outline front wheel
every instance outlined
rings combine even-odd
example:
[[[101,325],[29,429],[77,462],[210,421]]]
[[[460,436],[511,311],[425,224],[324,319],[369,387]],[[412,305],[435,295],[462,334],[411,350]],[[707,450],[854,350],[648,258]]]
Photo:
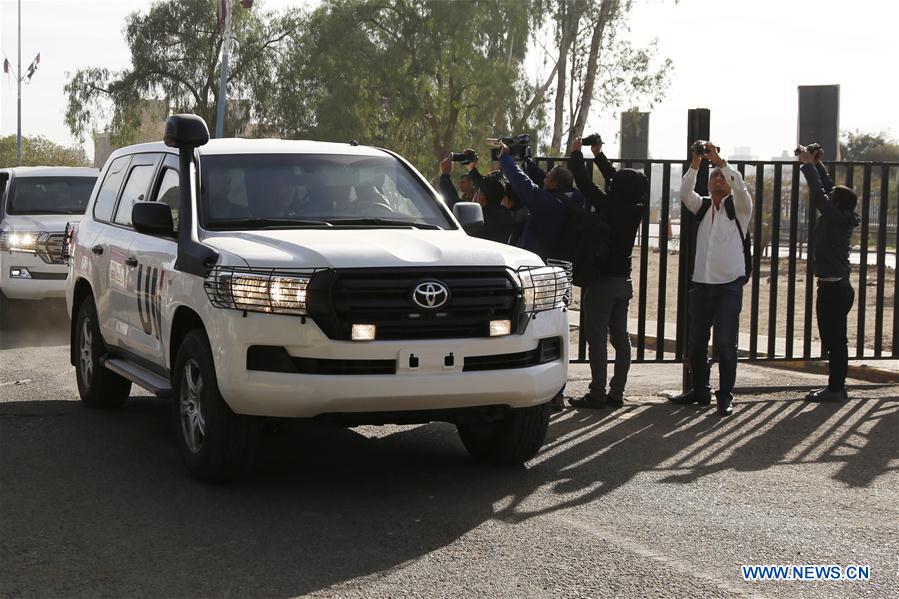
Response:
[[[195,329],[186,335],[178,352],[174,370],[174,411],[181,455],[185,464],[192,475],[205,482],[221,482],[241,477],[251,471],[258,428],[256,420],[251,417],[235,414],[225,402],[219,391],[209,342],[203,330]]]
[[[76,372],[76,379],[80,397],[83,403],[91,408],[104,409],[119,408],[129,399],[132,382],[100,365],[100,358],[105,352],[105,346],[101,336],[95,304],[92,297],[86,297],[79,307],[74,338],[77,351]]]
[[[543,444],[547,433],[551,408],[548,402],[540,405],[526,408],[511,409],[504,419],[493,422],[459,423],[457,426],[463,445],[476,460],[493,464],[510,465],[520,465],[536,456]]]

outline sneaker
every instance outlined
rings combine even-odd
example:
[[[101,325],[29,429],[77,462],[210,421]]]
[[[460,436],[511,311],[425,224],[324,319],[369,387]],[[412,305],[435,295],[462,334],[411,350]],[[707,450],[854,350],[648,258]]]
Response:
[[[673,403],[683,405],[696,404],[702,406],[709,406],[711,399],[711,394],[709,390],[699,390],[691,389],[691,390],[683,394],[676,396],[670,397],[667,399]]]
[[[836,402],[848,400],[848,394],[845,387],[838,391],[834,391],[828,388],[819,389],[811,392],[806,395],[806,400],[811,401],[816,401],[820,402],[825,401],[836,401]]]
[[[624,398],[622,394],[618,392],[610,392],[606,397],[605,404],[610,407],[615,409],[623,407],[624,403]]]
[[[606,404],[606,398],[599,398],[589,393],[580,398],[569,398],[569,404],[574,407],[583,408],[598,409],[603,408]]]
[[[729,393],[727,394],[716,394],[717,412],[720,416],[725,417],[730,416],[733,412],[732,404],[735,397]]]

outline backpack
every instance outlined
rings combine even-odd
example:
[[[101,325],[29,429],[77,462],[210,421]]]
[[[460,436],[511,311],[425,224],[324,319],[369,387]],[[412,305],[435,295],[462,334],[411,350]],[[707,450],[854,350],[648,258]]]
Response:
[[[609,253],[610,227],[601,214],[589,211],[574,200],[570,192],[552,192],[552,194],[566,210],[558,239],[548,258],[572,262],[572,281],[575,286],[586,287],[598,281],[602,264],[607,260]]]
[[[751,245],[751,238],[749,234],[744,235],[741,225],[736,216],[733,196],[729,195],[724,201],[724,205],[726,214],[729,219],[735,222],[742,244],[743,250],[745,274],[744,283],[748,282],[753,270],[753,265]],[[712,205],[712,199],[704,196],[700,210],[696,213],[697,223],[697,227]]]

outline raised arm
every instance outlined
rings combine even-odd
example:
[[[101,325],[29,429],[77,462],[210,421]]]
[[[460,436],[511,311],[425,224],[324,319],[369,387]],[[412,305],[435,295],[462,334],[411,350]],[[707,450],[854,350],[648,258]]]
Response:
[[[598,153],[594,153],[594,162],[602,174],[607,186],[617,171],[607,157],[600,150]]]
[[[571,155],[568,162],[568,168],[572,172],[576,184],[578,188],[585,197],[594,207],[597,211],[604,211],[607,207],[607,196],[592,180],[590,174],[586,168],[580,142],[580,138],[576,138],[573,143]]]
[[[696,214],[701,206],[702,202],[701,196],[695,191],[696,179],[698,172],[698,166],[691,166],[683,177],[679,192],[679,198],[686,208],[692,213]]]
[[[440,172],[439,185],[441,193],[446,204],[451,210],[456,203],[460,201],[460,199],[454,185],[453,185],[451,172],[452,168],[452,164],[451,155],[440,162]]]
[[[830,193],[834,187],[834,182],[830,174],[823,163],[818,161],[814,163],[815,168],[819,175],[825,193]]]
[[[824,216],[836,216],[837,212],[835,208],[828,199],[818,170],[815,165],[809,163],[805,163],[801,165],[801,170],[806,179],[808,185],[810,201],[815,208]]]
[[[524,160],[524,171],[531,180],[533,182],[542,189],[543,183],[547,173],[541,169],[538,165],[529,158]]]
[[[521,169],[510,154],[502,154],[499,161],[501,169],[518,197],[530,212],[532,218],[539,218],[549,210],[549,200],[545,197],[546,193],[531,180]]]
[[[737,217],[741,220],[741,224],[745,230],[748,226],[752,211],[752,199],[740,172],[733,168],[726,162],[722,161],[719,167],[730,185],[734,201]]]

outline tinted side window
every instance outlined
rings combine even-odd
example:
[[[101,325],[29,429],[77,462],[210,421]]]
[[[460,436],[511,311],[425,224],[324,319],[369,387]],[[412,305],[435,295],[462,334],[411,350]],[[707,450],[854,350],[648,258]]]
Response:
[[[179,184],[179,176],[178,172],[172,169],[164,169],[163,176],[157,195],[157,200],[166,204],[171,208],[174,227],[177,232],[178,227],[178,214],[180,189]]]
[[[117,195],[127,167],[130,161],[130,156],[122,156],[113,161],[109,169],[97,196],[93,211],[95,219],[100,221],[109,222],[111,215],[114,208]]]
[[[155,169],[155,165],[140,165],[132,168],[120,200],[116,213],[115,222],[126,226],[131,226],[132,222],[132,209],[135,202],[144,201],[153,174]]]

